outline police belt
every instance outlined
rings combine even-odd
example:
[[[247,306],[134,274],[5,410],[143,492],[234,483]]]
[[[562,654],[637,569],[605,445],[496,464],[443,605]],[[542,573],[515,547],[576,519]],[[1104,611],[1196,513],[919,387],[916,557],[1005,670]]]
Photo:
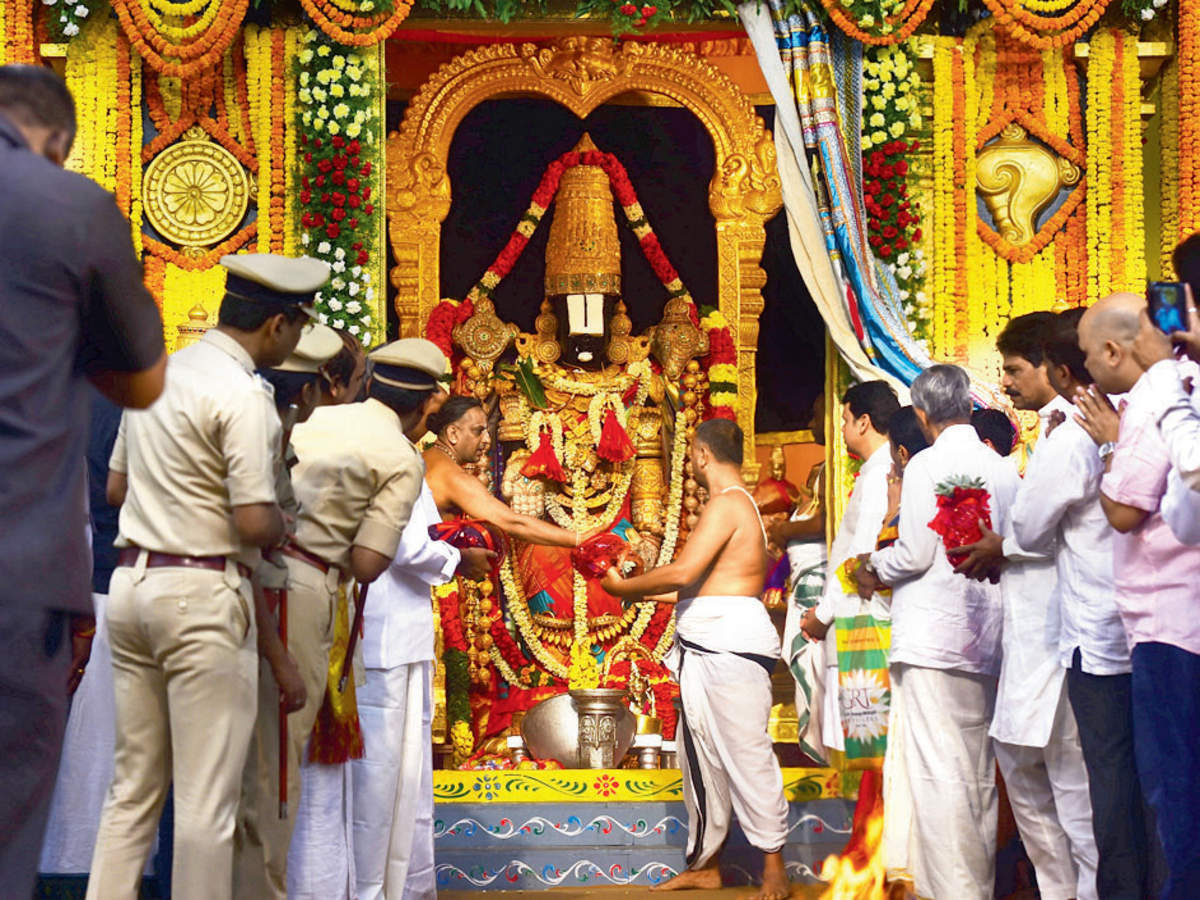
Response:
[[[336,572],[340,581],[344,580],[346,576],[344,571],[338,566],[329,563],[323,559],[302,547],[294,542],[289,542],[280,548],[279,552],[283,555],[309,564],[324,574],[328,574],[332,570]]]
[[[226,568],[227,558],[223,556],[181,556],[152,551],[147,551],[146,568],[170,567],[200,569],[223,572]],[[131,546],[120,550],[118,556],[118,567],[135,567],[138,563],[142,548]],[[240,562],[236,564],[238,572],[244,577],[249,578],[253,571],[248,567]]]

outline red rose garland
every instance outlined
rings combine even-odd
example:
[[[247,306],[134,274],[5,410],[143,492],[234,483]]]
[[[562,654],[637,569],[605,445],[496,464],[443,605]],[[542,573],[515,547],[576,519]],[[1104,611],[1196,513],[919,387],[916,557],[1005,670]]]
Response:
[[[865,206],[868,216],[869,243],[879,257],[887,260],[909,249],[910,245],[921,240],[919,205],[909,200],[906,179],[909,169],[906,154],[917,151],[920,146],[918,141],[895,140],[887,143],[864,157],[863,181]]]

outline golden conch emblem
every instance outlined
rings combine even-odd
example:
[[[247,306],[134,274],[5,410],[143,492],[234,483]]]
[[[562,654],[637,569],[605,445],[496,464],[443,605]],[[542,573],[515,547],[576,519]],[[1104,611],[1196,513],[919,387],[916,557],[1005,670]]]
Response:
[[[1038,231],[1037,218],[1051,203],[1063,187],[1078,183],[1083,173],[1075,163],[1057,155],[1040,143],[1030,139],[1025,128],[1014,122],[1004,127],[999,139],[983,148],[977,156],[977,188],[994,220],[997,233],[1016,248],[1031,243]]]
[[[199,129],[190,129],[183,140],[171,145],[156,156],[147,167],[144,182],[145,211],[150,224],[165,238],[186,248],[201,248],[215,244],[232,234],[241,224],[249,205],[250,183],[240,162],[224,147],[207,139]]]

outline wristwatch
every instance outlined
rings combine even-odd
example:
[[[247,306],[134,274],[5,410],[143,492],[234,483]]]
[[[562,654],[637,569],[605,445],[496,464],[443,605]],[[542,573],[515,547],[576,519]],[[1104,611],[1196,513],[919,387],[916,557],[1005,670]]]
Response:
[[[1098,454],[1101,461],[1106,463],[1116,450],[1116,444],[1110,440],[1100,445],[1098,449]]]

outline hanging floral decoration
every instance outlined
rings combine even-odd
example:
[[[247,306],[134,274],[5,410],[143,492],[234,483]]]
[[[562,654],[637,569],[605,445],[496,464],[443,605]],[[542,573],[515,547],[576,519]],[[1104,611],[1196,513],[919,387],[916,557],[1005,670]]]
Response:
[[[68,40],[79,34],[82,26],[97,5],[97,0],[40,0],[46,9],[44,13],[48,31],[54,40]]]
[[[1139,65],[1135,37],[1120,29],[1101,29],[1091,38],[1088,85],[1088,137],[1087,166],[1093,182],[1087,200],[1088,290],[1090,297],[1098,298],[1120,291],[1142,291],[1146,277],[1143,242],[1145,230],[1142,184],[1142,160]]]
[[[1179,175],[1177,198],[1178,222],[1177,239],[1182,239],[1200,229],[1200,0],[1180,0],[1177,25],[1178,47],[1176,55],[1178,62],[1178,85],[1177,136],[1172,139],[1178,149]]]
[[[925,21],[933,5],[933,0],[821,0],[823,6],[833,21],[844,33],[866,45],[887,45],[905,41]]]
[[[356,336],[368,348],[382,332],[384,322],[376,322],[371,313],[383,265],[379,251],[383,215],[376,215],[379,158],[382,133],[377,87],[379,83],[378,52],[358,54],[332,44],[322,33],[312,28],[303,35],[297,61],[298,137],[301,166],[299,201],[302,245],[306,253],[330,263],[333,273],[329,287],[318,293],[316,302],[321,322]]]
[[[706,401],[708,412],[705,418],[724,418],[735,421],[738,403],[738,375],[736,351],[728,321],[720,311],[714,309],[705,313],[699,324],[709,338],[709,352],[701,362],[701,368],[707,372],[708,390]]]
[[[111,0],[112,6],[127,37],[138,53],[152,69],[160,74],[187,79],[220,67],[222,57],[240,32],[250,0]]]
[[[898,295],[914,333],[925,338],[932,313],[928,294],[924,290],[925,270],[924,253],[917,247],[923,239],[920,204],[916,197],[919,184],[913,164],[921,145],[909,135],[923,126],[919,107],[920,76],[916,66],[916,52],[910,41],[894,45],[868,47],[864,52],[864,102],[861,143],[863,151],[863,190],[869,245],[897,282]]]
[[[33,18],[34,0],[4,0],[0,5],[0,64],[30,64],[35,62],[35,39]]]
[[[332,41],[347,47],[373,46],[387,39],[406,18],[412,7],[412,0],[325,0],[301,0],[301,4],[318,28]]]

